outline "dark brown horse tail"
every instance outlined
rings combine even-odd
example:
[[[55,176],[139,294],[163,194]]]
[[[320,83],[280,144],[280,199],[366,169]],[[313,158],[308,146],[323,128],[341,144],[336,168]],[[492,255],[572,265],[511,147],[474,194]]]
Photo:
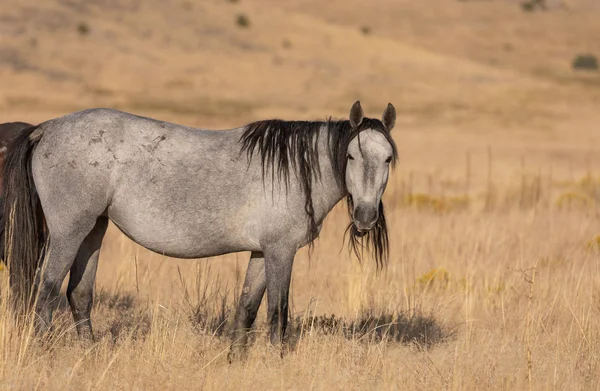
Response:
[[[9,270],[9,279],[13,302],[18,310],[29,310],[35,298],[35,280],[42,253],[44,224],[41,207],[32,176],[31,163],[32,151],[41,137],[41,130],[37,125],[22,132],[13,142],[8,150],[5,158],[3,170],[4,226],[4,258]]]

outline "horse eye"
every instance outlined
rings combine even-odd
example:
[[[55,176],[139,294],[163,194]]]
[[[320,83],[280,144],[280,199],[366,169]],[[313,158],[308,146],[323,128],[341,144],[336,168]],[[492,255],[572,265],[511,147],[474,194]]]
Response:
[[[391,155],[390,157],[388,157],[385,161],[385,163],[390,163],[392,159]]]
[[[348,154],[347,156],[349,160],[354,160],[354,157],[352,155]]]

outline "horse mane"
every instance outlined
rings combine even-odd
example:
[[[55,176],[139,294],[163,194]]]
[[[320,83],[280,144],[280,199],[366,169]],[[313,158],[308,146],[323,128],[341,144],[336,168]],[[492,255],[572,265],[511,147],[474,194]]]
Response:
[[[384,135],[392,147],[393,153],[392,165],[397,161],[397,151],[396,146],[388,131],[380,120],[369,118],[364,118],[358,128],[354,129],[348,120],[334,120],[330,118],[326,121],[287,121],[276,119],[259,121],[248,124],[240,140],[242,152],[246,152],[249,165],[256,151],[261,159],[263,182],[269,170],[273,182],[277,180],[284,183],[287,190],[292,172],[301,184],[305,197],[305,209],[309,225],[309,246],[312,248],[314,238],[318,236],[318,228],[315,220],[312,193],[313,179],[321,179],[319,160],[318,143],[321,128],[326,127],[329,146],[328,150],[337,183],[342,189],[346,189],[345,178],[348,144],[364,130],[371,129],[378,131]],[[351,221],[346,231],[350,235],[349,248],[361,261],[364,249],[372,250],[378,269],[387,264],[389,253],[388,232],[383,211],[383,203],[379,208],[379,218],[374,228],[366,234],[359,233]],[[353,206],[351,197],[348,193],[346,197],[351,219]]]

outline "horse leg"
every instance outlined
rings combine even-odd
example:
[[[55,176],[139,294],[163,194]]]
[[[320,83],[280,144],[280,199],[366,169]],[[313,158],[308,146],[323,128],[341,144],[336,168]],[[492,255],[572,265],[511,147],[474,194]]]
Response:
[[[283,249],[279,248],[265,251],[265,265],[268,311],[268,322],[270,326],[270,340],[272,345],[280,347],[283,343],[288,320],[288,300],[292,269],[295,252],[288,249]]]
[[[85,221],[80,221],[76,224],[69,224],[65,221],[60,224],[50,225],[49,233],[50,238],[48,247],[41,268],[42,269],[38,284],[39,291],[35,306],[36,318],[35,326],[37,335],[42,335],[47,332],[51,324],[52,318],[52,314],[58,303],[59,292],[61,285],[74,262],[80,246],[88,234],[94,226],[96,218]]]
[[[230,363],[236,358],[241,356],[248,340],[248,333],[254,322],[266,288],[265,267],[264,256],[262,252],[252,252],[247,270],[243,289],[240,298],[234,321],[234,327],[232,335],[232,342],[228,358]]]
[[[108,218],[104,217],[99,217],[94,227],[84,240],[77,254],[75,261],[70,270],[69,284],[67,290],[67,295],[75,322],[78,335],[84,339],[89,340],[94,340],[91,321],[91,313],[93,302],[93,291],[101,244],[108,225]]]

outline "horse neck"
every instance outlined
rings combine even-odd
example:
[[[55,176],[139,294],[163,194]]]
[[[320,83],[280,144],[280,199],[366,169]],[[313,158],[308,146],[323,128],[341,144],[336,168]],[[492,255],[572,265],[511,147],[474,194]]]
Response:
[[[327,126],[326,125],[321,128],[318,144],[320,178],[313,178],[313,186],[312,197],[316,221],[322,221],[325,217],[337,203],[347,195],[347,191],[341,188],[334,169],[332,158],[329,151],[329,142]]]

